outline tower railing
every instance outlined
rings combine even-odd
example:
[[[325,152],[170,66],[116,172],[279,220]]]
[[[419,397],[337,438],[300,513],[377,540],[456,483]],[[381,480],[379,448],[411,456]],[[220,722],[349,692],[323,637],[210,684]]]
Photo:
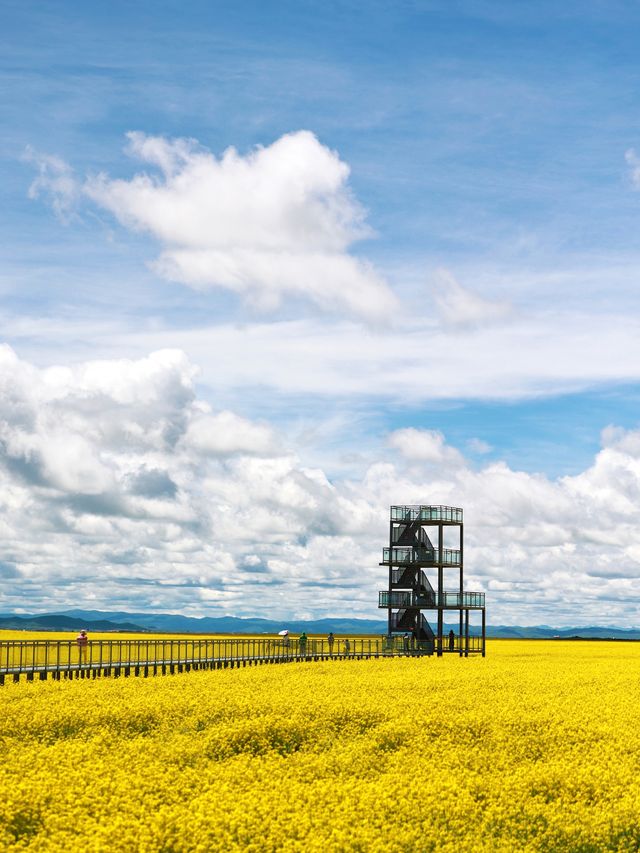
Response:
[[[392,521],[405,521],[409,522],[418,520],[425,521],[438,521],[458,523],[463,523],[463,512],[462,508],[439,505],[399,505],[397,506],[391,506],[391,514],[390,516]]]
[[[397,546],[389,548],[383,548],[383,555],[382,564],[409,564],[413,563],[430,565],[438,563],[439,552],[435,550],[432,551],[425,549],[410,547]],[[442,554],[442,561],[443,565],[460,565],[461,553],[459,549],[443,549]]]
[[[379,608],[419,608],[436,608],[440,607],[458,609],[463,608],[483,608],[485,604],[485,593],[465,591],[461,593],[457,591],[430,592],[426,595],[419,595],[412,591],[386,591],[379,591]]]

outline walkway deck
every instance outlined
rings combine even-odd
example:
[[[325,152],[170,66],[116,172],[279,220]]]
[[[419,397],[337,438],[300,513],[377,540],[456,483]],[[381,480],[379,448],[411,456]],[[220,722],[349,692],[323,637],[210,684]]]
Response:
[[[28,681],[52,679],[163,675],[193,670],[233,668],[267,664],[298,663],[332,660],[359,660],[384,657],[426,656],[422,650],[405,649],[401,639],[397,637],[391,644],[386,639],[350,638],[337,640],[331,647],[326,640],[308,639],[306,646],[293,639],[288,644],[281,640],[267,639],[214,640],[210,639],[176,640],[104,640],[90,641],[82,658],[75,641],[0,641],[0,686],[10,679],[17,683],[22,677]],[[444,651],[462,654],[467,651],[459,637],[453,647],[447,646]]]

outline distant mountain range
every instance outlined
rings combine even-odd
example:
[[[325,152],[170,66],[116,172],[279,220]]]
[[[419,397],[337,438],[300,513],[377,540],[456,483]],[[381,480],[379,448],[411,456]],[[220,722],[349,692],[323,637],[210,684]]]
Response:
[[[175,614],[134,613],[91,610],[69,610],[58,614],[47,613],[30,615],[0,614],[0,629],[21,631],[30,630],[73,632],[83,628],[90,632],[133,632],[219,634],[275,634],[285,628],[294,633],[327,634],[330,630],[337,634],[385,634],[387,627],[386,620],[372,620],[337,617],[333,619],[276,621],[258,618],[214,617],[193,618]],[[530,626],[501,626],[487,626],[487,636],[494,638],[563,639],[567,638],[633,640],[640,640],[640,629],[626,629],[602,626],[556,628],[544,625]],[[445,624],[445,633],[456,628],[456,623]],[[475,636],[479,634],[479,628],[472,626],[469,632]]]
[[[75,631],[79,628],[80,618],[68,615],[41,614],[37,615],[0,615],[0,629],[11,630]],[[112,631],[134,631],[138,632],[144,630],[141,626],[125,621],[116,622],[100,618],[96,618],[86,625],[84,623],[80,626],[95,631],[107,632]]]

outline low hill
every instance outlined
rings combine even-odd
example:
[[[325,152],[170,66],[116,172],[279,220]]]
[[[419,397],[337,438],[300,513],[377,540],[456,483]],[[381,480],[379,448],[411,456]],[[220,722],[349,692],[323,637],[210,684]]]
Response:
[[[77,632],[82,629],[98,632],[141,632],[149,630],[130,622],[117,622],[104,619],[83,619],[79,616],[49,614],[24,616],[10,615],[0,615],[0,629],[4,630]]]

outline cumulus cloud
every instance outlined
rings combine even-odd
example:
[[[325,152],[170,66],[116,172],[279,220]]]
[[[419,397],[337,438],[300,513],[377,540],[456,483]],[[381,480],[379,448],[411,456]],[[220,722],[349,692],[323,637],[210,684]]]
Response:
[[[217,412],[195,395],[195,370],[180,351],[158,351],[143,359],[99,361],[40,370],[19,359],[9,347],[0,348],[0,512],[2,539],[0,561],[13,585],[0,588],[0,606],[5,609],[22,606],[55,608],[81,603],[92,604],[99,595],[103,606],[153,606],[172,610],[216,607],[239,614],[260,610],[262,592],[289,582],[292,591],[286,606],[295,607],[306,599],[302,590],[308,579],[310,554],[325,553],[315,539],[331,541],[348,529],[357,529],[363,508],[337,493],[323,472],[302,466],[291,453],[285,453],[271,428],[224,410]],[[242,580],[248,568],[252,569],[251,595],[247,597]],[[333,560],[331,546],[326,545],[326,561]],[[323,566],[311,570],[322,577]]]
[[[60,609],[71,606],[273,616],[376,615],[376,590],[385,586],[385,574],[378,564],[388,533],[388,507],[396,503],[444,503],[465,509],[465,574],[467,588],[487,591],[490,623],[640,624],[640,432],[609,427],[603,432],[602,447],[586,471],[556,480],[512,469],[500,460],[481,467],[471,463],[436,430],[410,428],[395,430],[380,446],[360,479],[333,481],[290,451],[271,427],[210,406],[198,397],[194,367],[181,352],[163,350],[137,360],[93,361],[71,367],[35,368],[4,346],[0,358],[0,609]]]
[[[388,440],[390,446],[399,450],[406,459],[427,463],[457,465],[463,463],[463,457],[456,449],[446,444],[443,434],[437,431],[411,428],[404,428],[391,433]]]
[[[197,417],[190,423],[183,440],[184,444],[205,455],[222,456],[243,453],[263,455],[276,451],[277,441],[272,431],[267,425],[257,424],[240,417],[229,411],[224,411],[214,415],[209,413],[206,408],[201,415]]]
[[[513,310],[510,302],[498,300],[489,300],[462,286],[447,269],[439,269],[436,274],[434,283],[431,289],[431,293],[441,320],[445,326],[456,329],[476,328],[501,322],[510,316]]]
[[[148,233],[157,240],[163,249],[153,265],[158,274],[197,289],[223,288],[239,294],[258,309],[273,310],[286,298],[306,299],[325,311],[344,313],[375,324],[389,317],[396,305],[392,290],[372,265],[348,252],[354,242],[373,235],[365,220],[365,212],[348,187],[349,168],[336,153],[320,143],[311,132],[301,131],[284,135],[270,145],[257,147],[245,155],[230,147],[219,158],[192,140],[151,137],[136,132],[128,134],[129,153],[152,169],[125,181],[102,174],[87,179],[80,187],[72,180],[70,168],[53,158],[39,158],[40,177],[32,184],[32,196],[46,190],[63,210],[78,192],[114,215],[123,226]]]

